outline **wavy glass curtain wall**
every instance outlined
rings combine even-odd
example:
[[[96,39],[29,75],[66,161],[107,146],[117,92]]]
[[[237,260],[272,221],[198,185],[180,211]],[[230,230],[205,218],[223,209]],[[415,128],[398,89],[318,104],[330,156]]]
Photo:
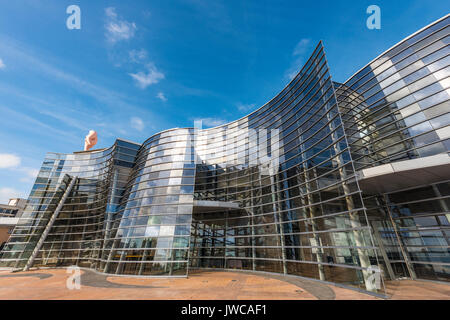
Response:
[[[7,244],[2,251],[1,258],[2,265],[18,268],[25,266],[50,219],[54,213],[71,179],[77,179],[73,188],[72,188],[35,259],[34,266],[56,266],[77,265],[90,268],[98,268],[104,248],[105,226],[111,223],[108,218],[112,219],[114,208],[120,196],[120,187],[127,178],[126,167],[131,167],[134,160],[133,154],[139,145],[131,144],[132,150],[121,146],[127,142],[117,140],[116,144],[111,148],[71,154],[48,153],[44,161],[29,197],[27,206]],[[131,158],[122,160],[127,157]]]
[[[320,43],[302,70],[282,92],[263,107],[245,118],[220,127],[201,131],[196,150],[203,163],[197,167],[195,186],[195,200],[205,200],[239,202],[240,209],[221,212],[203,212],[194,216],[191,259],[193,267],[212,267],[245,269],[301,275],[327,281],[349,283],[371,290],[377,290],[370,286],[368,267],[378,264],[361,198],[361,193],[354,179],[355,174],[341,120],[323,48]],[[277,166],[273,172],[265,168],[263,159],[257,157],[261,155],[261,146],[272,156],[278,156]]]
[[[356,169],[380,168],[384,165],[412,159],[423,159],[422,164],[434,163],[435,156],[444,156],[450,152],[450,60],[448,47],[450,40],[450,17],[446,16],[401,42],[374,60],[342,85],[338,85],[337,94],[342,115]],[[444,172],[430,184],[419,179],[408,185],[407,180],[412,180],[413,171],[398,178],[405,181],[404,186],[378,193],[363,191],[368,214],[376,237],[387,252],[383,261],[392,264],[391,278],[404,276],[448,281],[450,276],[450,190],[450,168],[446,167]],[[407,167],[409,162],[401,162],[400,166]]]
[[[0,265],[9,267],[78,265],[110,274],[158,276],[187,276],[190,268],[218,268],[262,271],[301,276],[353,286],[373,292],[385,293],[384,281],[405,277],[449,281],[450,187],[449,16],[445,16],[397,44],[364,67],[343,84],[332,82],[322,43],[318,44],[308,61],[295,78],[272,100],[246,117],[212,129],[190,128],[168,130],[155,134],[141,145],[120,139],[110,148],[70,154],[48,153],[29,197],[29,202],[10,239],[0,254]]]
[[[159,275],[178,276],[187,274],[188,253],[193,200],[195,168],[193,142],[193,129],[176,129],[159,133],[146,141],[139,150],[128,184],[123,196],[123,204],[116,221],[118,229],[103,271],[107,273],[144,275]]]

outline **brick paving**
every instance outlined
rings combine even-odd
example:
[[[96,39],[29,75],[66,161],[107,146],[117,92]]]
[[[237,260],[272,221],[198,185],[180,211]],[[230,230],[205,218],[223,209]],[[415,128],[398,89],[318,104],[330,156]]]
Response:
[[[254,274],[243,272],[215,271],[195,271],[187,278],[146,278],[107,276],[88,270],[82,270],[81,285],[81,290],[70,290],[66,288],[66,282],[69,276],[64,269],[42,269],[26,272],[11,273],[0,269],[0,300],[21,299],[43,299],[48,300],[85,299],[94,300],[125,299],[148,300],[167,299],[232,300],[236,299],[257,300],[313,300],[322,299],[381,300],[380,298],[348,289],[297,278],[259,274]],[[450,299],[450,285],[420,281],[403,280],[387,282],[388,293],[392,299]]]
[[[450,284],[439,283],[435,282],[425,281],[402,280],[400,281],[388,281],[386,284],[387,292],[392,300],[450,300]]]

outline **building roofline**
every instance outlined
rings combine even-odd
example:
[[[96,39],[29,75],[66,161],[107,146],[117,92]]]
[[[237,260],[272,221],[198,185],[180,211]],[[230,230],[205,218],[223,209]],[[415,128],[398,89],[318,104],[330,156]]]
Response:
[[[222,127],[223,126],[231,124],[231,123],[239,121],[245,118],[250,116],[258,111],[263,108],[275,99],[287,88],[292,84],[297,77],[305,68],[308,63],[313,57],[313,53],[321,46],[323,47],[323,42],[324,41],[320,40],[319,41],[315,47],[307,61],[304,63],[302,67],[292,79],[273,97],[261,106],[248,114],[239,118],[235,120],[233,120],[224,124],[209,128],[205,128],[205,130],[210,130]]]
[[[141,146],[142,144],[143,143],[138,143],[127,139],[121,138],[116,138],[116,140],[119,140],[129,143]]]
[[[213,130],[239,121],[245,118],[250,116],[263,108],[275,99],[287,88],[292,84],[297,77],[305,68],[308,63],[313,57],[313,53],[321,46],[323,47],[323,41],[319,39],[319,41],[312,52],[309,58],[302,67],[292,79],[273,97],[261,106],[249,113],[235,120],[232,120],[220,125],[208,128],[201,129],[204,130]],[[164,129],[166,130],[156,132],[144,141],[142,144],[143,145],[155,136],[162,133],[173,130],[182,129],[196,129],[193,127],[181,127],[183,128],[175,127],[177,128]]]
[[[361,68],[349,77],[343,84],[345,84],[351,80],[353,78],[360,72],[365,68],[387,53],[396,47],[423,31],[436,24],[444,20],[450,16],[450,13],[449,13],[425,26],[402,40],[396,43],[392,46],[383,52],[366,64]]]
[[[104,147],[106,148],[95,149],[89,150],[73,151],[72,154],[91,153],[92,152],[100,152],[105,150],[109,148],[110,147]]]

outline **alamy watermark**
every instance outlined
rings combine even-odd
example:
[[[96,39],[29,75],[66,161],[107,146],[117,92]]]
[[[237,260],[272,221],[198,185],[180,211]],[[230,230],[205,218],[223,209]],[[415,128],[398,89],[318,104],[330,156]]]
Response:
[[[71,15],[66,19],[66,25],[69,30],[77,29],[81,29],[81,8],[77,5],[69,5],[66,9],[66,13]],[[366,21],[366,25],[369,30],[377,29],[377,30],[381,29],[381,8],[377,5],[371,5],[366,8],[366,13],[370,15]]]
[[[281,138],[279,129],[254,129],[250,128],[238,129],[230,129],[226,127],[218,135],[214,133],[214,143],[221,146],[216,148],[212,153],[223,155],[223,161],[220,163],[226,166],[242,165],[249,166],[258,166],[261,174],[273,176],[278,172],[280,163],[283,162],[284,155],[280,154],[281,148],[280,142]],[[199,145],[200,139],[210,139],[210,133],[206,131],[200,132],[202,128],[202,120],[194,121],[194,127],[193,146],[196,151],[193,160],[196,164],[207,164],[210,150],[204,150]]]
[[[66,19],[66,25],[69,30],[77,29],[81,29],[81,10],[79,6],[75,5],[71,5],[67,7],[66,12],[66,13],[71,15]]]
[[[80,290],[81,288],[81,272],[79,267],[74,265],[67,268],[66,273],[70,274],[70,275],[66,281],[66,285],[67,289],[72,290]]]
[[[381,10],[379,6],[375,5],[371,5],[367,8],[366,13],[371,15],[367,18],[366,25],[369,30],[372,30],[377,29],[377,30],[381,29]]]
[[[367,280],[368,283],[371,288],[375,288],[378,290],[382,289],[381,288],[381,269],[377,266],[371,265],[373,266],[368,267],[367,269],[368,275],[369,273]]]

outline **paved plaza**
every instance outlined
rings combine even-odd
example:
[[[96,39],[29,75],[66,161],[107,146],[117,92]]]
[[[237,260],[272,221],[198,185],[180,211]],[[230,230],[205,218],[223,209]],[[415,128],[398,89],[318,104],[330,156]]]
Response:
[[[7,270],[0,270],[0,299],[43,299],[47,300],[60,299],[91,299],[95,300],[122,299],[174,299],[217,300],[239,299],[256,300],[382,300],[380,298],[353,290],[299,278],[279,275],[244,272],[212,271],[196,270],[191,272],[188,278],[145,278],[108,276],[89,270],[81,270],[81,289],[68,290],[66,283],[69,276],[65,269],[41,269],[27,272],[19,272],[13,273]],[[403,299],[450,299],[450,285],[432,282],[404,280],[389,282],[387,286],[389,298],[394,300]]]

